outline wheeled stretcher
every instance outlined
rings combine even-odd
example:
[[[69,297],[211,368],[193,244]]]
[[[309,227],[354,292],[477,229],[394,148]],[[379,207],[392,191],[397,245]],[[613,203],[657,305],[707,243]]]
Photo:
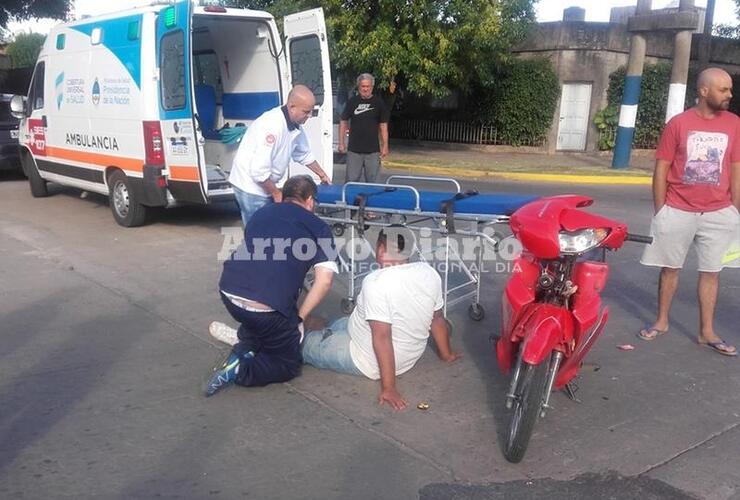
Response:
[[[365,231],[372,227],[385,228],[405,228],[413,237],[414,248],[420,259],[426,261],[432,258],[429,251],[423,253],[417,244],[418,235],[437,234],[437,242],[432,250],[435,255],[444,254],[444,264],[438,271],[442,277],[445,317],[448,307],[472,298],[468,311],[471,318],[478,321],[484,318],[484,310],[480,303],[481,275],[485,245],[497,252],[501,237],[492,226],[508,223],[509,216],[520,207],[536,199],[536,196],[509,194],[483,194],[476,191],[463,191],[458,181],[448,178],[395,175],[388,178],[384,184],[350,182],[344,185],[320,185],[317,197],[317,215],[332,226],[335,236],[340,237],[349,229],[348,248],[355,249],[358,239],[374,250],[374,246],[365,239]],[[342,271],[348,274],[348,292],[341,304],[342,311],[347,314],[353,309],[359,281],[369,270],[359,267],[353,250],[339,255]],[[476,239],[475,266],[465,262],[451,239],[460,236]],[[462,272],[462,282],[451,283],[451,263]],[[418,189],[418,185],[436,185],[446,189],[440,191]]]

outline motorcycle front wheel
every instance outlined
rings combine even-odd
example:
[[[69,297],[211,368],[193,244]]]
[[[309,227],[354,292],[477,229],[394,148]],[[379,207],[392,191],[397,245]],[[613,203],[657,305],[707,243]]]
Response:
[[[533,365],[523,362],[521,371],[510,416],[507,439],[504,451],[505,458],[512,463],[517,463],[522,460],[527,449],[535,423],[542,407],[547,380],[547,375],[549,359],[545,359],[537,365]]]

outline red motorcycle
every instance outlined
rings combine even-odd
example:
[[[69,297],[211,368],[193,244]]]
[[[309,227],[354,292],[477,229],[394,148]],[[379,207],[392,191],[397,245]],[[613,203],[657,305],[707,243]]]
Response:
[[[628,234],[625,224],[580,210],[592,204],[593,200],[585,196],[567,195],[540,199],[519,209],[511,216],[510,225],[513,233],[524,249],[515,261],[514,270],[503,293],[501,335],[496,344],[497,358],[500,369],[507,374],[514,369],[506,399],[506,406],[510,411],[508,435],[504,450],[505,457],[511,462],[521,462],[526,450],[537,418],[545,416],[552,390],[566,389],[570,397],[574,398],[571,382],[578,372],[585,356],[593,345],[607,322],[609,307],[603,307],[600,295],[607,281],[609,268],[605,261],[606,250],[618,250],[626,240],[651,243],[651,237]]]

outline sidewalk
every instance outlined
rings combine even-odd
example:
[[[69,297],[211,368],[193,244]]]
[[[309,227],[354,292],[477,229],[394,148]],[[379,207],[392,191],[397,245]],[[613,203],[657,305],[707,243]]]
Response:
[[[635,151],[632,156],[631,167],[626,169],[611,169],[611,154],[589,153],[563,153],[547,154],[531,148],[473,146],[394,140],[391,144],[391,153],[384,161],[384,166],[391,169],[455,177],[473,177],[477,178],[496,177],[514,180],[534,180],[538,181],[612,184],[650,184],[654,161],[653,151]]]

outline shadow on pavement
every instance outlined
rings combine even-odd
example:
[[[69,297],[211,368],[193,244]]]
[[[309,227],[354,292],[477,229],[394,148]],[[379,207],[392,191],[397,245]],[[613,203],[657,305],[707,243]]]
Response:
[[[565,481],[548,479],[512,481],[504,483],[481,485],[433,484],[426,486],[420,490],[420,500],[435,500],[439,499],[452,500],[527,500],[537,498],[546,498],[550,500],[589,500],[601,498],[608,499],[674,500],[694,500],[696,497],[687,494],[661,481],[646,476],[624,477],[616,473],[611,472],[604,474],[587,473]]]
[[[459,336],[465,346],[466,357],[473,362],[486,388],[487,400],[487,406],[492,415],[496,431],[497,450],[492,446],[491,452],[502,454],[508,428],[508,415],[504,405],[504,397],[508,388],[509,376],[502,373],[498,368],[496,357],[495,340],[499,336],[500,314],[500,306],[495,301],[492,305],[490,301],[486,306],[486,317],[477,329],[485,328],[481,335],[469,334]],[[503,286],[503,279],[496,278],[502,280],[496,287],[497,291],[488,296],[500,297],[499,288]],[[470,321],[466,316],[465,320]]]
[[[23,368],[4,381],[0,404],[2,411],[0,422],[2,449],[0,456],[0,472],[37,441],[42,440],[60,422],[104,382],[106,375],[114,364],[126,355],[139,338],[149,333],[146,328],[127,329],[128,318],[140,313],[132,307],[129,311],[111,316],[103,313],[93,319],[73,325],[67,324],[64,328],[70,335],[63,341],[46,350],[40,357],[28,360]],[[55,294],[37,301],[25,309],[44,312],[30,314],[26,329],[41,330],[45,336],[57,333],[54,328],[54,314],[47,316],[49,304],[63,304]],[[121,331],[127,331],[127,335],[113,335]],[[74,303],[66,303],[72,307],[77,307]],[[74,290],[66,289],[67,295]]]

